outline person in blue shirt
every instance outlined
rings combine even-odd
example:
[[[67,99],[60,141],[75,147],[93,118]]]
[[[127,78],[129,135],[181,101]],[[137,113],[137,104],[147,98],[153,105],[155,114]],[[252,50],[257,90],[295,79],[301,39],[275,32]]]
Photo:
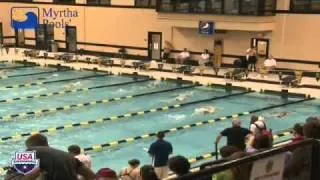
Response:
[[[172,154],[173,150],[171,143],[165,140],[164,141],[165,133],[163,132],[158,132],[157,137],[157,141],[156,141],[150,145],[148,152],[152,158],[152,165],[154,166],[155,170],[156,173],[159,179],[162,179],[167,177],[168,175],[168,163],[169,155]]]

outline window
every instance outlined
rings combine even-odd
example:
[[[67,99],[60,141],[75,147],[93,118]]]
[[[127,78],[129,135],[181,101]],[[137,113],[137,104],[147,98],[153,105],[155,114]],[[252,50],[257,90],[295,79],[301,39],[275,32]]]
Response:
[[[207,8],[208,12],[211,12],[215,14],[219,14],[222,13],[222,0],[208,0],[207,3]]]
[[[176,5],[175,3],[176,7],[176,11],[179,12],[189,12],[190,2],[191,1],[185,0],[177,0]]]
[[[156,0],[135,0],[135,6],[138,7],[155,7],[156,5]]]
[[[320,11],[320,0],[311,0],[311,10],[314,11]]]
[[[158,12],[173,12],[201,14],[205,13],[206,14],[222,14],[243,15],[253,15],[257,16],[266,15],[274,15],[276,7],[276,0],[157,0],[156,8]],[[319,1],[319,7],[320,9],[320,0]]]
[[[225,0],[224,3],[224,10],[225,14],[239,14],[239,0]]]
[[[192,0],[190,3],[190,11],[193,12],[206,12],[206,0]]]
[[[310,6],[310,0],[291,0],[291,10],[298,11],[309,11],[310,9],[309,10]]]
[[[320,10],[320,0],[291,0],[291,10],[299,12],[306,12],[304,13],[311,12],[315,12],[315,11],[319,12]]]
[[[109,5],[112,3],[110,1],[112,0],[87,0],[87,4],[90,5]]]
[[[163,12],[173,12],[174,10],[173,11],[174,0],[162,0],[161,3],[157,4],[157,10]]]
[[[243,0],[241,3],[241,14],[253,15],[257,15],[257,10],[258,4],[257,0]]]
[[[55,0],[52,2],[57,3],[70,4],[75,4],[75,0]]]

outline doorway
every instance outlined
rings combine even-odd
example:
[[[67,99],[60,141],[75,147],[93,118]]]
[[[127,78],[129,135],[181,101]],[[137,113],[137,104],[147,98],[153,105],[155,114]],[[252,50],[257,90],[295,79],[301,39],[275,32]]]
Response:
[[[222,64],[223,47],[223,43],[224,44],[222,39],[218,39],[214,40],[214,53],[213,51],[214,57],[214,61],[213,66],[217,68],[220,68]]]
[[[15,43],[16,47],[24,47],[25,45],[25,34],[23,29],[16,29],[15,32]]]
[[[50,24],[40,24],[38,29],[36,29],[36,48],[39,49],[51,50],[50,45],[53,43],[54,39],[54,26]]]
[[[75,26],[67,26],[66,29],[66,48],[68,52],[73,52],[74,54],[77,50],[77,30]]]
[[[161,59],[162,45],[162,33],[160,32],[148,32],[148,56],[149,60],[156,60],[160,61],[162,58]]]

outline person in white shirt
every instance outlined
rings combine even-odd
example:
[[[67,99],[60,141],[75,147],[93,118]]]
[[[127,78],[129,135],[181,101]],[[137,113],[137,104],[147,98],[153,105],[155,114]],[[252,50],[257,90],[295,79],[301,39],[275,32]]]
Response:
[[[201,54],[201,60],[199,62],[200,67],[201,66],[205,66],[205,63],[209,62],[210,58],[210,55],[207,49],[206,50],[205,48],[204,53]]]
[[[264,119],[262,116],[258,116],[254,115],[251,118],[250,126],[250,130],[254,135],[260,132],[261,130],[266,129],[267,129]]]
[[[185,60],[186,60],[190,57],[190,53],[188,52],[187,48],[184,48],[184,51],[180,53],[176,59],[176,64],[183,64]]]
[[[91,169],[92,164],[91,157],[89,155],[85,154],[81,154],[81,148],[77,145],[72,145],[68,147],[68,152],[74,156],[74,157],[84,164],[87,168]]]
[[[264,62],[264,67],[267,68],[272,69],[276,68],[277,62],[276,64],[276,60],[272,57],[274,56],[269,56]]]

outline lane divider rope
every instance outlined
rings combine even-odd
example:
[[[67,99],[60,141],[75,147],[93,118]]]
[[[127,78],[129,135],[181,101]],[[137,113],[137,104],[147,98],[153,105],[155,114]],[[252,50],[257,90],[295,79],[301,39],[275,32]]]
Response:
[[[13,136],[9,136],[0,138],[0,142],[6,141],[11,139],[15,141],[21,140],[22,138],[23,137],[38,133],[51,133],[56,131],[60,131],[76,127],[88,127],[94,124],[107,122],[110,121],[117,121],[123,118],[126,118],[136,116],[141,116],[150,113],[166,111],[179,108],[185,106],[204,102],[204,100],[199,100],[201,101],[193,101],[193,103],[176,104],[176,105],[167,106],[141,111],[132,113],[128,113],[121,115],[109,117],[102,118],[95,120],[87,121],[64,125],[46,129],[33,131],[34,132],[30,132],[19,134],[17,132],[17,134]],[[246,91],[248,92],[244,92],[222,96],[215,97],[213,98],[207,99],[207,101],[222,99],[234,96],[244,95],[245,94],[253,92],[251,91]]]
[[[79,77],[75,78],[64,79],[52,81],[42,81],[34,82],[23,84],[19,84],[6,86],[4,87],[0,87],[0,89],[7,89],[20,88],[24,87],[39,86],[39,85],[55,83],[60,82],[65,82],[74,80],[87,79],[91,78],[107,76],[111,74],[98,74],[100,75],[95,75]]]
[[[106,99],[102,99],[89,102],[80,103],[76,104],[66,105],[60,107],[56,107],[48,109],[42,109],[34,111],[27,112],[23,112],[18,114],[11,114],[3,116],[0,117],[1,120],[2,118],[2,122],[8,122],[16,120],[16,118],[24,118],[32,116],[39,116],[50,113],[54,113],[59,111],[63,111],[70,110],[83,107],[87,107],[96,105],[100,104],[104,104],[117,101],[135,98],[143,96],[151,95],[155,94],[168,92],[178,90],[186,89],[196,87],[193,85],[189,86],[185,86],[174,88],[157,91],[144,93],[137,94],[119,97],[112,98]]]
[[[203,160],[209,160],[213,158],[217,153],[218,152],[209,152],[211,153],[207,153],[203,155],[195,157],[196,158],[190,158],[187,160],[191,163],[189,164],[193,164]],[[277,138],[288,136],[292,134],[292,130],[287,130],[289,131],[284,132],[274,135],[274,139],[279,139]],[[10,170],[10,166],[5,166],[7,167],[0,167],[0,175],[5,175],[5,173],[9,168]],[[100,150],[100,147],[98,147],[96,148]],[[131,140],[130,142],[132,142]],[[275,144],[277,144],[276,142]]]
[[[40,72],[34,73],[24,74],[12,75],[4,77],[0,77],[0,79],[5,79],[17,77],[32,76],[36,75],[47,74],[61,72],[71,71],[71,69],[66,69],[62,70],[58,70],[50,71]]]
[[[11,103],[14,101],[24,100],[28,99],[29,100],[42,97],[47,97],[59,95],[64,95],[64,94],[80,92],[89,91],[95,89],[111,87],[118,86],[126,85],[143,82],[150,81],[153,79],[142,79],[144,80],[131,81],[127,81],[127,82],[111,84],[107,85],[103,85],[86,88],[81,88],[70,90],[60,91],[47,93],[45,94],[40,94],[28,96],[20,97],[15,97],[13,98],[0,100],[0,103]]]

